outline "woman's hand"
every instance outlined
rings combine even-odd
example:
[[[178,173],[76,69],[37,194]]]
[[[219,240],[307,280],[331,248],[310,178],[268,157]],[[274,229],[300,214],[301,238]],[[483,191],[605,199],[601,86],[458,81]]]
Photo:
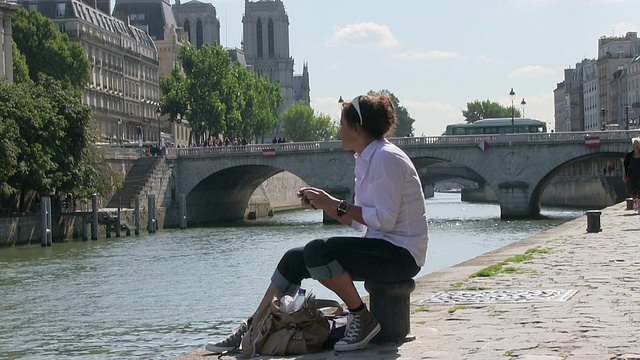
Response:
[[[325,191],[321,189],[313,187],[304,187],[298,190],[297,195],[301,199],[302,205],[309,208],[318,209],[323,209],[321,210],[329,209],[336,204],[340,200],[330,195]]]

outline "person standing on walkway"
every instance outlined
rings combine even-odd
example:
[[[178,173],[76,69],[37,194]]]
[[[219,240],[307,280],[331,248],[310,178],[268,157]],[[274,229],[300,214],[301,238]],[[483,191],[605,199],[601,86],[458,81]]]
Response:
[[[633,150],[627,153],[623,161],[624,170],[623,179],[626,185],[628,193],[633,199],[634,210],[638,211],[640,214],[640,138],[634,138],[632,141]]]
[[[353,204],[335,197],[322,189],[314,187],[302,187],[297,194],[307,207],[321,210],[345,225],[364,231],[364,236],[351,237],[343,236],[312,240],[304,246],[288,250],[281,258],[260,304],[254,315],[264,310],[275,297],[280,298],[285,295],[295,295],[304,278],[314,278],[338,295],[350,311],[348,325],[345,331],[345,336],[334,345],[335,351],[349,351],[361,349],[381,330],[381,326],[364,304],[352,281],[371,281],[379,283],[391,283],[413,278],[425,263],[428,239],[428,231],[425,202],[420,178],[410,158],[399,148],[384,137],[393,132],[397,121],[395,107],[387,95],[361,95],[344,104],[341,114],[340,131],[343,149],[355,152],[355,196]],[[237,349],[252,320],[252,316],[224,340],[207,344],[205,348],[210,351],[219,353]]]

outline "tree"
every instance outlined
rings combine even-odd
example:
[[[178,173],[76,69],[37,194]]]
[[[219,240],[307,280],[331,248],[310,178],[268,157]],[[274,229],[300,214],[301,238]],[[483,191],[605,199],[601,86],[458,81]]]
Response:
[[[392,136],[399,137],[414,137],[413,129],[413,125],[415,121],[409,114],[407,109],[403,106],[401,106],[398,98],[391,92],[388,90],[384,89],[377,92],[371,91],[370,90],[369,94],[379,94],[386,95],[390,97],[393,103],[396,110],[396,117],[397,119],[396,128]]]
[[[29,69],[27,63],[26,57],[19,50],[14,40],[12,44],[13,48],[13,79],[14,83],[24,83],[30,80],[29,75]]]
[[[336,126],[332,124],[330,116],[323,114],[316,115],[311,107],[307,105],[302,101],[298,101],[284,111],[283,117],[282,132],[285,137],[289,140],[296,141],[323,141],[332,139],[336,137],[337,131]]]
[[[3,169],[0,173],[0,196],[4,197],[12,194],[14,189],[7,183],[8,179],[15,173],[18,162],[17,162],[19,150],[14,140],[19,136],[18,126],[13,119],[4,117],[0,113],[0,168]]]
[[[160,88],[163,94],[162,112],[169,115],[169,121],[181,121],[182,117],[186,118],[194,136],[193,141],[200,141],[223,134],[232,137],[244,137],[250,139],[266,134],[274,129],[278,121],[277,109],[283,103],[280,85],[270,83],[267,79],[250,72],[238,63],[232,63],[229,54],[220,46],[205,45],[199,50],[188,44],[180,48],[178,59],[183,71],[179,67],[174,68],[170,76],[161,79]]]
[[[39,194],[54,194],[71,193],[83,196],[87,196],[94,192],[106,195],[122,183],[115,172],[99,164],[103,160],[91,145],[94,139],[90,132],[91,112],[73,92],[64,89],[62,83],[41,73],[37,84],[31,81],[20,84],[12,84],[0,83],[0,144],[3,154],[0,158],[0,163],[9,168],[0,179],[0,189],[4,196],[15,195],[19,196],[18,211],[25,211],[26,207],[25,199],[28,193],[33,191]]]
[[[51,21],[37,12],[27,12],[21,9],[13,16],[14,56],[14,84],[0,83],[0,165],[5,169],[0,177],[0,196],[19,196],[18,211],[24,211],[26,207],[25,198],[32,193],[60,194],[69,192],[86,196],[94,192],[104,195],[118,187],[118,173],[101,165],[103,159],[91,144],[95,141],[91,131],[91,109],[81,103],[83,88],[88,83],[90,67],[86,54],[80,45],[70,42],[67,36],[56,31]]]
[[[81,45],[71,42],[67,35],[56,30],[52,21],[36,11],[29,12],[20,8],[12,17],[13,38],[21,54],[25,56],[29,71],[29,76],[33,81],[37,81],[39,72],[53,77],[62,83],[63,88],[72,91],[77,95],[81,95],[85,86],[90,80],[90,65],[85,50]]]
[[[513,117],[517,118],[521,116],[520,110],[509,107],[505,107],[494,101],[487,100],[483,101],[475,100],[475,101],[467,104],[467,109],[461,111],[467,123],[472,123],[480,119],[495,118],[509,118]]]

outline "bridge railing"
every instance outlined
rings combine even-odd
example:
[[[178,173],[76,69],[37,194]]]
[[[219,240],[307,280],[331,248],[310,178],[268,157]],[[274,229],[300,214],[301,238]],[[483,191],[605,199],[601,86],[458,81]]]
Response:
[[[499,134],[485,135],[440,136],[389,138],[391,142],[401,147],[420,146],[444,147],[449,146],[476,146],[482,141],[486,141],[491,144],[512,143],[510,144],[541,143],[581,142],[588,136],[596,136],[603,140],[623,140],[640,137],[640,130],[631,130],[627,131],[605,131],[571,132]],[[273,150],[277,153],[292,153],[342,149],[341,141],[318,141],[316,142],[296,142],[272,144],[255,144],[240,146],[181,148],[176,149],[176,157],[193,157],[235,155],[260,155],[266,151]]]
[[[266,150],[274,150],[278,153],[302,152],[323,150],[336,149],[341,149],[342,146],[340,141],[325,141],[323,142],[296,142],[272,144],[257,144],[225,146],[182,148],[176,149],[176,153],[178,157],[190,157],[235,154],[251,154],[256,155],[261,154]]]

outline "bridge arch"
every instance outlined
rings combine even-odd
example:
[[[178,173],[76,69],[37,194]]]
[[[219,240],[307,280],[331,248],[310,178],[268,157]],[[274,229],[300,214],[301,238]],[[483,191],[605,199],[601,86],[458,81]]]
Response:
[[[175,165],[178,169],[178,192],[186,195],[186,203],[189,225],[199,226],[242,219],[246,213],[251,195],[261,183],[280,172],[287,171],[298,177],[311,186],[318,186],[339,197],[349,199],[353,197],[353,155],[345,151],[336,151],[328,158],[325,153],[309,154],[305,157],[281,155],[275,158],[268,158],[261,156],[248,157],[243,155],[202,158],[193,158],[189,161],[178,161]],[[350,172],[344,169],[350,167]],[[294,192],[298,189],[290,189]]]
[[[614,151],[593,152],[576,157],[559,164],[547,174],[541,178],[537,185],[533,189],[531,196],[531,202],[530,207],[534,209],[540,209],[541,205],[542,197],[546,188],[554,177],[555,177],[564,169],[572,165],[586,161],[601,158],[605,159],[610,158],[624,158],[626,151],[620,151],[612,150]]]

